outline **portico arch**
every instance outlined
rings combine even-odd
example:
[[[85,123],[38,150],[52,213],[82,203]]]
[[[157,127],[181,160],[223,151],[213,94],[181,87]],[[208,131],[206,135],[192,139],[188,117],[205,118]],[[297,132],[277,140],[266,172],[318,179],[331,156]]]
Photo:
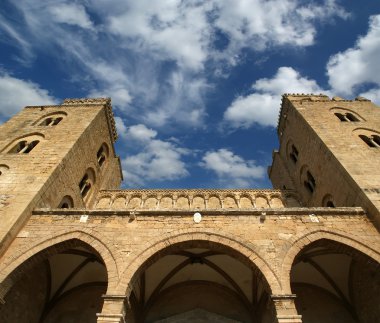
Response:
[[[241,239],[212,230],[179,230],[154,239],[140,248],[141,252],[135,255],[126,269],[120,276],[120,282],[116,289],[117,295],[105,295],[105,306],[99,316],[100,322],[123,314],[124,303],[128,304],[126,318],[127,322],[153,322],[158,319],[157,315],[164,317],[178,316],[178,310],[181,314],[198,310],[197,306],[201,306],[201,311],[210,311],[216,315],[221,315],[233,319],[232,311],[248,313],[243,322],[261,321],[263,315],[275,320],[276,314],[275,303],[272,299],[273,293],[277,296],[281,294],[281,285],[276,272],[270,263],[260,253],[257,247],[250,243]],[[207,293],[214,296],[207,297],[196,304],[198,297],[202,298]],[[246,286],[243,281],[246,281],[253,290],[248,292]],[[236,273],[235,269],[249,279],[245,280]],[[185,297],[177,305],[173,305],[179,297]],[[221,308],[221,312],[213,311],[216,307]],[[214,304],[209,304],[209,299],[213,300]]]
[[[171,249],[183,243],[188,245],[197,244],[198,242],[212,244],[221,248],[226,248],[236,255],[243,262],[259,271],[262,275],[269,291],[274,294],[281,293],[281,285],[279,277],[253,244],[243,241],[236,237],[214,231],[189,231],[181,230],[176,232],[163,235],[159,239],[151,241],[141,248],[143,251],[136,256],[124,272],[120,275],[121,279],[117,289],[121,293],[125,292],[128,297],[131,291],[130,286],[136,273],[154,261],[158,257],[170,253]]]
[[[366,244],[362,241],[347,236],[341,232],[318,230],[304,235],[293,240],[293,246],[287,251],[283,264],[283,286],[297,296],[295,302],[297,309],[302,316],[304,323],[327,322],[337,321],[351,323],[357,322],[370,323],[380,320],[380,312],[377,305],[380,300],[378,293],[380,285],[379,261],[380,257],[378,250],[380,241],[371,241]],[[368,312],[367,307],[373,309]]]
[[[106,245],[93,235],[90,233],[83,231],[75,231],[71,232],[67,232],[45,240],[37,242],[33,247],[29,245],[22,249],[16,251],[12,250],[14,255],[17,251],[18,256],[10,258],[8,262],[4,256],[5,260],[0,268],[0,298],[4,298],[9,289],[13,286],[14,280],[13,276],[19,276],[33,264],[44,259],[53,254],[55,254],[71,245],[75,246],[76,245],[85,244],[97,253],[104,263],[107,270],[108,282],[108,290],[114,289],[117,284],[119,275],[117,266],[113,255]]]
[[[323,230],[315,230],[295,237],[288,242],[279,257],[283,259],[281,269],[282,275],[281,284],[283,287],[285,293],[291,293],[290,284],[290,279],[289,279],[292,266],[296,257],[300,251],[312,243],[321,240],[328,240],[339,243],[343,246],[347,246],[364,254],[375,261],[380,264],[380,252],[376,250],[380,250],[380,241],[377,242],[377,248],[371,243],[371,247],[351,237],[347,236],[344,232]]]

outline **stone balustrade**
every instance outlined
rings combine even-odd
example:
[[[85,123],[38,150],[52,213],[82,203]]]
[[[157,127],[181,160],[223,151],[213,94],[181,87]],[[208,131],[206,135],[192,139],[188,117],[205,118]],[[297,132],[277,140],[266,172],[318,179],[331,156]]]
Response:
[[[254,190],[250,189],[234,190],[222,190],[185,189],[181,190],[109,190],[101,191],[97,197],[95,205],[95,209],[117,209],[140,210],[211,210],[224,209],[229,210],[238,209],[245,210],[255,208],[272,208],[299,207],[300,203],[298,197],[293,191],[285,190]]]

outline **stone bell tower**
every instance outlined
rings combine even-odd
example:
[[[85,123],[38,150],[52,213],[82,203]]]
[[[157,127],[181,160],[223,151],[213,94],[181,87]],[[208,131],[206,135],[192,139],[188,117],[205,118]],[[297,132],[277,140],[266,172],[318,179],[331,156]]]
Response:
[[[269,171],[269,175],[275,188],[287,188],[297,190],[304,206],[348,207],[355,206],[361,206],[367,211],[372,220],[380,227],[380,174],[379,170],[380,162],[380,108],[367,99],[359,97],[354,100],[344,100],[338,97],[330,99],[324,95],[285,94],[283,97],[278,130],[280,145],[279,151],[275,151],[273,155],[273,163]]]
[[[116,139],[116,130],[110,103],[110,99],[72,99],[64,101],[62,105],[46,106],[26,106],[22,111],[0,127],[0,248],[0,256],[17,234],[24,234],[20,230],[29,218],[34,208],[63,208],[91,206],[96,193],[101,189],[109,189],[118,187],[122,178],[119,158],[115,156],[113,143]]]

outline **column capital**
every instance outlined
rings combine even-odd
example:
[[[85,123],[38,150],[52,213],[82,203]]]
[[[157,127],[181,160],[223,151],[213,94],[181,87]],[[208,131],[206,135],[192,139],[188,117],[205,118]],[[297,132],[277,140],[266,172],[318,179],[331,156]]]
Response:
[[[302,316],[298,314],[295,305],[294,301],[297,295],[294,294],[275,294],[271,296],[271,300],[272,299],[276,310],[277,318],[277,323],[302,323]]]

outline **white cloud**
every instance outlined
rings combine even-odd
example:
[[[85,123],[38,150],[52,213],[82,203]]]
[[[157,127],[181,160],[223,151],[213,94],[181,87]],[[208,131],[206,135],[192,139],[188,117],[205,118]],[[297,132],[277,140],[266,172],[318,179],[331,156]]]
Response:
[[[124,109],[131,103],[132,99],[132,98],[129,92],[126,88],[119,87],[116,83],[115,85],[110,85],[109,87],[105,86],[106,87],[102,90],[92,90],[88,95],[88,97],[109,97],[112,99],[112,103],[114,107],[118,107],[119,108]]]
[[[49,10],[52,16],[54,21],[71,25],[75,25],[87,29],[92,29],[93,25],[90,18],[85,9],[82,5],[72,3],[68,4],[62,3],[60,4],[56,4],[52,7],[49,7]]]
[[[18,79],[4,73],[0,75],[0,91],[1,103],[0,116],[7,118],[19,111],[25,106],[30,105],[44,105],[55,104],[57,103],[57,99],[50,95],[48,91],[40,88],[40,86],[34,82]]]
[[[326,0],[319,4],[315,2],[302,3],[296,0],[234,0],[194,1],[166,0],[158,1],[140,0],[130,2],[118,14],[112,13],[108,18],[110,31],[127,39],[128,43],[132,40],[137,43],[139,48],[155,53],[159,59],[165,60],[169,59],[174,60],[182,67],[189,68],[195,70],[203,68],[205,61],[209,58],[223,58],[231,63],[235,63],[233,57],[244,48],[249,48],[256,50],[279,45],[307,46],[313,44],[316,32],[315,22],[327,22],[335,17],[347,18],[348,14],[333,0]],[[229,45],[222,55],[219,50],[214,51],[214,37],[217,29],[229,38]]]
[[[261,179],[265,176],[265,168],[261,166],[256,165],[255,161],[251,160],[246,160],[227,149],[220,149],[216,151],[209,151],[203,156],[201,166],[206,169],[215,172],[219,180],[222,184],[234,187],[246,187],[253,186],[256,180]]]
[[[157,132],[155,130],[148,128],[144,125],[143,124],[140,124],[132,126],[129,129],[129,135],[132,140],[144,141],[145,142],[150,140],[157,136]]]
[[[380,88],[374,88],[372,89],[360,94],[360,96],[362,96],[368,99],[369,99],[379,106],[380,106]]]
[[[177,124],[179,123],[186,126],[198,127],[202,125],[205,114],[202,96],[208,87],[204,79],[195,77],[189,77],[189,75],[178,72],[172,72],[167,81],[162,87],[160,93],[161,97],[160,102],[157,107],[149,107],[149,109],[146,113],[144,121],[149,124],[158,127],[162,127],[168,124],[174,123]]]
[[[38,0],[19,0],[12,3],[23,18],[16,30],[23,30],[21,39],[20,32],[12,35],[21,41],[26,39],[35,48],[58,58],[57,62],[64,62],[61,68],[90,95],[101,96],[111,96],[114,104],[123,115],[133,116],[135,122],[147,124],[154,127],[182,126],[201,127],[207,114],[204,103],[205,92],[211,87],[205,73],[209,62],[217,71],[226,70],[232,65],[238,64],[243,49],[249,48],[255,51],[275,46],[308,46],[314,42],[317,23],[325,23],[336,17],[346,18],[347,14],[332,0],[310,1],[306,4],[300,0],[212,0],[208,1],[192,0],[187,1],[175,0],[152,1],[148,0],[88,0],[80,4],[66,0],[55,3]],[[216,48],[215,42],[220,34],[224,35],[227,41],[225,48]],[[96,25],[90,18],[96,17]],[[79,26],[80,30],[69,25]]]
[[[211,29],[207,21],[207,13],[209,5],[206,1],[203,5],[198,1],[192,1],[184,2],[179,0],[159,1],[140,0],[138,1],[131,1],[128,5],[127,10],[119,15],[109,16],[109,28],[111,32],[131,39],[135,39],[139,47],[154,54],[157,58],[165,60],[175,60],[180,66],[193,69],[198,69],[203,67],[203,63],[207,56],[208,39],[210,38]]]
[[[188,150],[180,147],[172,142],[155,139],[158,133],[152,129],[147,128],[145,125],[139,124],[130,127],[125,135],[128,142],[140,147],[141,151],[134,155],[125,157],[122,161],[124,180],[127,186],[141,186],[150,181],[176,180],[189,175],[185,163],[181,159],[184,155],[188,154]]]
[[[379,62],[380,52],[380,15],[370,17],[369,29],[366,35],[359,38],[353,48],[350,48],[331,57],[327,66],[327,73],[329,78],[329,82],[334,92],[339,95],[352,95],[355,90],[355,87],[364,83],[374,83],[380,86],[380,66]]]
[[[281,100],[282,93],[317,93],[322,92],[320,88],[315,81],[301,76],[297,71],[290,67],[280,67],[274,77],[270,79],[266,78],[260,79],[252,85],[254,92],[246,96],[240,96],[235,99],[227,109],[224,114],[224,120],[230,127],[240,127],[247,128],[251,126],[255,123],[265,126],[276,126]]]

